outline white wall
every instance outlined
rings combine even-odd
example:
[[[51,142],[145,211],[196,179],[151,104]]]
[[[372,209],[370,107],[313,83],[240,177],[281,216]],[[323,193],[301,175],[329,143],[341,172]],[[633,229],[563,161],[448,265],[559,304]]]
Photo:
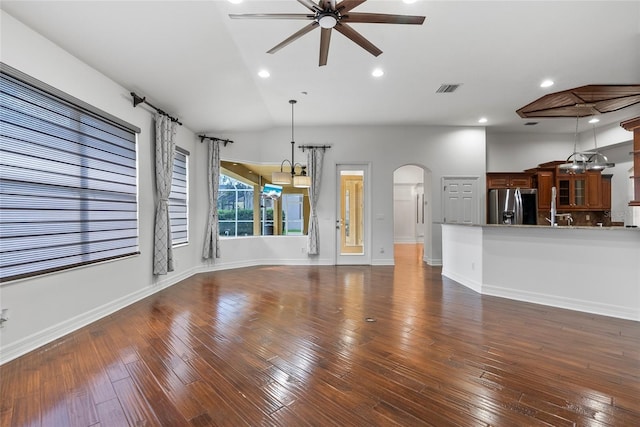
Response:
[[[611,217],[612,221],[623,222],[627,225],[633,224],[632,208],[628,206],[631,196],[630,188],[633,182],[629,177],[629,171],[633,166],[633,161],[616,163],[615,167],[604,169],[603,174],[612,174],[612,196]]]
[[[557,160],[564,160],[573,152],[575,133],[551,134],[527,133],[499,133],[487,132],[487,172],[512,172],[521,171],[535,167],[542,163]],[[623,144],[628,145],[629,151],[632,149],[633,133],[625,130],[616,123],[596,128],[597,147],[602,148]],[[593,130],[589,129],[579,133],[576,147],[578,151],[587,151],[595,148]]]
[[[524,134],[502,133],[487,133],[487,172],[515,172],[533,168],[542,163],[555,160],[564,160],[573,150],[573,135],[561,134]]]

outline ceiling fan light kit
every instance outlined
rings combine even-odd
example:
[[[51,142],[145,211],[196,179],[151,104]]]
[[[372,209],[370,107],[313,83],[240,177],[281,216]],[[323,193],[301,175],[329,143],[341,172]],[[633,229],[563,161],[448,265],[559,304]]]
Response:
[[[425,21],[425,16],[400,15],[372,13],[348,13],[353,9],[367,1],[365,0],[343,0],[338,3],[334,0],[320,0],[317,4],[311,0],[298,0],[298,2],[307,8],[312,14],[285,14],[281,13],[267,14],[228,14],[231,19],[289,19],[308,20],[312,22],[266,52],[272,54],[301,37],[305,34],[318,27],[322,29],[320,42],[319,67],[327,64],[331,33],[331,29],[335,29],[342,34],[376,57],[383,52],[351,27],[349,23],[372,23],[421,25]]]

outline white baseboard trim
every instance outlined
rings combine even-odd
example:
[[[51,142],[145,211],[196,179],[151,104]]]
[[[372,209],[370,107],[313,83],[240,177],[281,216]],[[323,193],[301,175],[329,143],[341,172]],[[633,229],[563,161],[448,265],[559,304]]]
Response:
[[[115,300],[62,322],[51,326],[43,330],[29,336],[23,338],[7,346],[0,347],[0,365],[36,349],[109,315],[138,301],[154,294],[197,273],[195,268],[183,272],[177,275],[168,277],[154,282],[148,286],[135,292]]]
[[[483,286],[481,282],[478,282],[468,278],[458,275],[443,268],[441,275],[446,277],[478,293],[482,293]]]
[[[196,273],[201,273],[225,270],[232,269],[263,266],[284,265],[298,265],[302,266],[323,265],[335,265],[333,260],[326,258],[310,258],[308,260],[294,259],[290,259],[270,260],[266,259],[260,260],[246,260],[239,262],[221,262],[209,263],[198,268]]]
[[[371,266],[394,266],[395,264],[395,262],[393,258],[389,259],[380,259],[372,260]]]
[[[569,298],[553,295],[524,291],[509,289],[501,287],[488,285],[482,285],[482,293],[488,295],[506,298],[514,300],[539,304],[560,308],[625,319],[629,320],[640,321],[640,310],[627,307],[607,304],[592,301]]]
[[[443,265],[442,260],[442,259],[429,258],[425,258],[424,260],[428,265],[433,266],[441,267]]]

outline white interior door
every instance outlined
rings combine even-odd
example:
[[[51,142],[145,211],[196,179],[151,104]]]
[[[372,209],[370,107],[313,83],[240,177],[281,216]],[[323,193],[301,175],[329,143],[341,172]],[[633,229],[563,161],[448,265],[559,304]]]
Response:
[[[480,224],[478,186],[478,177],[473,177],[469,178],[443,177],[443,222],[447,223],[470,224]]]
[[[339,164],[336,169],[337,194],[336,231],[336,265],[371,264],[370,243],[370,232],[369,228],[370,220],[370,198],[368,165],[356,164]]]

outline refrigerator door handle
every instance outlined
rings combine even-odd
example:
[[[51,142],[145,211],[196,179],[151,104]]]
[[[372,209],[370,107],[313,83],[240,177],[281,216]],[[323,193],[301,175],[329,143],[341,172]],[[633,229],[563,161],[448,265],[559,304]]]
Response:
[[[515,224],[519,225],[523,224],[523,207],[521,193],[519,188],[516,188],[515,193],[515,211],[516,209],[515,216]]]

